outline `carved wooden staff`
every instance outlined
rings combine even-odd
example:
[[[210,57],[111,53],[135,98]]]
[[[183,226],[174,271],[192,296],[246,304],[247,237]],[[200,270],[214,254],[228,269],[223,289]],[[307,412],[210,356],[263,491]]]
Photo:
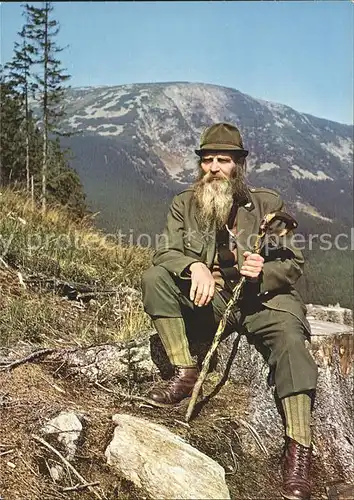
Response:
[[[233,294],[228,303],[221,319],[211,346],[204,359],[201,371],[193,390],[191,398],[189,402],[185,419],[189,422],[195,406],[202,385],[205,379],[209,369],[211,359],[219,344],[227,323],[228,318],[233,307],[239,299],[243,287],[247,277],[242,276],[240,280],[235,287],[233,291]],[[278,236],[284,236],[291,230],[296,228],[298,224],[294,218],[285,212],[277,211],[265,215],[261,221],[255,243],[252,250],[252,253],[260,254],[265,237],[269,231],[271,224],[275,221],[280,221],[285,223],[285,227],[278,232]]]

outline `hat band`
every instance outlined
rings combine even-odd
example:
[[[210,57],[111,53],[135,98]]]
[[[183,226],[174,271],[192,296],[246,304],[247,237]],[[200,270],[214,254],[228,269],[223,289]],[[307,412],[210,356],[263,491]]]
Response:
[[[238,145],[227,143],[211,143],[207,144],[204,144],[200,146],[201,151],[202,150],[204,149],[206,150],[211,149],[215,149],[224,150],[222,149],[231,150],[231,149],[238,150],[243,150],[243,147]]]

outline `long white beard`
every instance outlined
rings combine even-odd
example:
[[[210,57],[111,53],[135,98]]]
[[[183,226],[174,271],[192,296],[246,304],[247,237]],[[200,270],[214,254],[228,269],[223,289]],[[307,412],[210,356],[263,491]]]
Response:
[[[206,181],[203,179],[195,185],[195,191],[194,195],[197,203],[197,218],[202,230],[206,231],[210,231],[213,225],[214,220],[216,224],[216,229],[221,229],[227,222],[233,202],[233,194],[232,183],[227,179],[214,179],[211,181]]]

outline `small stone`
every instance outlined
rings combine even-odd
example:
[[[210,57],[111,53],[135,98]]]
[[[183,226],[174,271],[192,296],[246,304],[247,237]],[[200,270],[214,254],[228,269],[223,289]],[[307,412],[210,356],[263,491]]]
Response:
[[[42,430],[44,434],[57,434],[58,442],[63,443],[67,451],[66,459],[70,460],[74,457],[76,450],[78,440],[82,431],[82,425],[80,420],[74,412],[66,412],[64,411],[47,423]]]
[[[58,465],[51,467],[50,468],[50,475],[54,482],[58,482],[63,476],[64,474],[64,470],[62,466],[58,464]]]

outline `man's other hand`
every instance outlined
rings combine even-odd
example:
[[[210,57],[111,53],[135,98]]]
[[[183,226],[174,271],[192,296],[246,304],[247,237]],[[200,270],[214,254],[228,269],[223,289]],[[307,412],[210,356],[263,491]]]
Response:
[[[191,278],[190,299],[196,305],[200,307],[208,305],[212,299],[214,295],[215,289],[215,281],[210,271],[207,266],[203,263],[199,262],[195,262],[190,265]]]
[[[243,264],[240,270],[240,274],[246,277],[254,278],[258,278],[259,275],[263,269],[264,259],[261,255],[248,251],[244,251],[243,255],[245,259]]]

